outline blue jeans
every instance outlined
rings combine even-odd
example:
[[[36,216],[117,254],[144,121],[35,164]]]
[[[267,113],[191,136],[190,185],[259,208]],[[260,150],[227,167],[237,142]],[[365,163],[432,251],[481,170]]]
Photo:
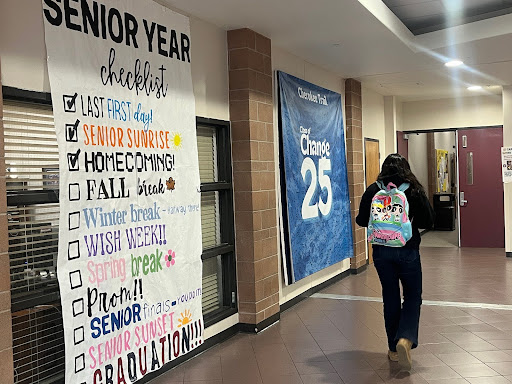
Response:
[[[413,344],[412,349],[418,345],[418,334],[420,311],[422,300],[422,272],[419,251],[414,249],[388,247],[384,246],[373,246],[373,253],[374,263],[381,282],[383,296],[385,325],[388,341],[389,350],[396,351],[396,343],[401,337],[410,340]],[[402,305],[400,293],[400,281],[402,285],[404,299]]]

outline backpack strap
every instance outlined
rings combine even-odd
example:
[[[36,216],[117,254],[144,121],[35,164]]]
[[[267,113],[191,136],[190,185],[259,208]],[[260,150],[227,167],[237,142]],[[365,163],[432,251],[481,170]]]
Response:
[[[404,192],[409,188],[410,184],[408,183],[403,183],[398,187],[398,191],[399,190],[401,191]]]

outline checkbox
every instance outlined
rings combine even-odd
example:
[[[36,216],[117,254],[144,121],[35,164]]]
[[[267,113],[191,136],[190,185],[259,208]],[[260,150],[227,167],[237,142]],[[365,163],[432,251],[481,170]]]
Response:
[[[76,153],[68,153],[67,155],[69,171],[79,171],[79,155],[81,151],[79,148]]]
[[[72,260],[80,258],[80,251],[79,240],[75,240],[68,243],[68,260]]]
[[[75,289],[81,287],[82,285],[81,273],[78,269],[77,271],[73,271],[69,273],[70,283],[71,289]]]
[[[79,118],[75,120],[77,121],[73,124],[65,124],[66,141],[69,142],[78,142],[78,125],[80,122]]]
[[[83,298],[79,298],[81,299],[74,300],[72,303],[73,316],[75,317],[80,315],[84,313],[84,302]]]
[[[78,95],[76,92],[74,95],[63,95],[64,109],[65,112],[69,112],[73,113],[76,112],[76,99]]]
[[[69,200],[72,201],[79,201],[80,199],[80,187],[79,183],[70,183],[68,186],[68,192]]]
[[[84,354],[80,354],[80,355],[75,357],[75,373],[77,373],[85,369],[85,356]]]
[[[79,228],[80,226],[80,211],[75,211],[77,212],[70,212],[69,215],[68,220],[69,230],[74,230]]]
[[[84,341],[84,328],[83,326],[77,327],[79,328],[74,329],[74,345],[77,345]]]

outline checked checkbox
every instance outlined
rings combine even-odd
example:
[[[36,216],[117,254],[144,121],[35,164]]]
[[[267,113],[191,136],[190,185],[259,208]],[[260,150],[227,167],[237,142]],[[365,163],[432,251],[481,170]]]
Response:
[[[78,142],[78,125],[80,122],[79,118],[75,120],[77,121],[73,124],[67,124],[65,125],[66,137],[66,141],[69,142]]]
[[[76,112],[76,99],[78,95],[76,92],[74,95],[63,95],[64,107],[64,111],[73,113]]]
[[[79,148],[76,153],[68,153],[67,155],[69,171],[79,171],[79,163],[78,158],[79,160],[79,155],[81,151]]]

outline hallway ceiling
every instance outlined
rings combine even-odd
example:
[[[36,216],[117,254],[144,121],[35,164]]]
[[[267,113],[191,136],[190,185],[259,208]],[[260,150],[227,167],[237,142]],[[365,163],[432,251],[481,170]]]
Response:
[[[468,23],[491,18],[502,15],[512,13],[512,0],[466,0],[462,1],[458,0],[382,0],[390,9],[404,24],[414,35],[426,33]]]
[[[273,45],[345,78],[352,77],[361,80],[366,87],[373,89],[383,95],[394,95],[405,101],[410,100],[474,96],[475,92],[467,91],[469,85],[480,85],[485,88],[477,94],[501,94],[501,85],[512,84],[512,34],[512,13],[415,36],[381,0],[343,0],[324,2],[300,0],[219,0],[206,2],[202,0],[157,0],[171,8],[212,23],[226,30],[248,27],[272,39]],[[456,58],[465,62],[464,66],[450,69],[444,66],[445,61]],[[393,0],[398,1],[420,2],[420,0]]]

